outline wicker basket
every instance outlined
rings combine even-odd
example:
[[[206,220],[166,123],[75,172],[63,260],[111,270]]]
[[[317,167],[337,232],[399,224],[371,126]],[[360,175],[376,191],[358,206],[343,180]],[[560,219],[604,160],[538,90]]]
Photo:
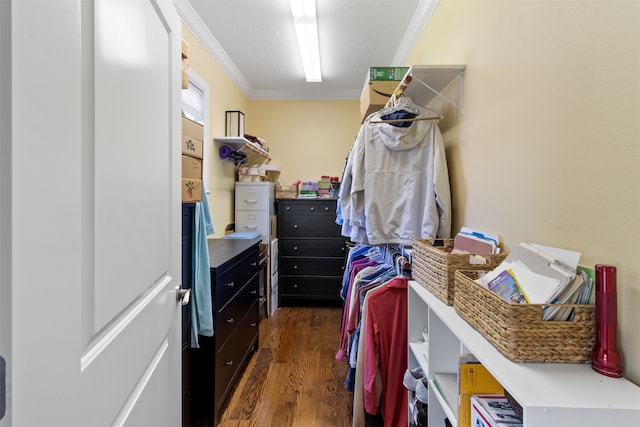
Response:
[[[460,316],[476,329],[508,359],[517,362],[547,362],[580,363],[589,362],[595,339],[595,305],[566,305],[574,308],[574,316],[572,320],[562,321],[545,321],[542,317],[544,308],[548,306],[543,304],[519,304],[509,303],[493,292],[476,283],[478,271],[456,271],[455,276],[456,295],[454,299],[454,309]]]
[[[445,246],[432,246],[433,239],[413,239],[412,276],[416,281],[448,305],[453,305],[454,297],[454,274],[456,270],[491,270],[498,266],[505,258],[506,254],[485,254],[481,255],[487,262],[482,264],[471,263],[472,254],[453,254],[449,253],[454,243],[454,239],[443,239]]]

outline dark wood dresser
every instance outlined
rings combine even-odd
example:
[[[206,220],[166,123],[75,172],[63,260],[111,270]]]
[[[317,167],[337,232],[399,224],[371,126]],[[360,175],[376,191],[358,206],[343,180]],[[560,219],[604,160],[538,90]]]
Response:
[[[330,301],[341,302],[340,291],[343,274],[347,239],[341,235],[341,227],[335,223],[336,217],[336,199],[278,199],[277,204],[278,216],[277,220],[279,247],[279,306],[297,302]]]
[[[260,238],[254,239],[214,239],[208,241],[210,263],[212,298],[213,303],[214,337],[199,336],[200,348],[192,348],[192,370],[191,384],[194,425],[216,426],[229,394],[253,352],[258,349],[258,292],[259,276],[258,258]]]

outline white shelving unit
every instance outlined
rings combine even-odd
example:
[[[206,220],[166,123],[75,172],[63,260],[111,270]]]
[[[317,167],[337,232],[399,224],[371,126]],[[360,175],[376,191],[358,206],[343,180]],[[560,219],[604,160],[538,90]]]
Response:
[[[583,427],[594,426],[636,427],[640,425],[640,387],[623,378],[610,378],[594,372],[589,364],[539,363],[514,363],[506,358],[478,332],[459,316],[452,306],[448,306],[415,281],[409,281],[408,308],[409,369],[420,365],[429,378],[429,408],[428,421],[430,426],[442,426],[446,417],[452,425],[457,427],[458,381],[457,375],[458,354],[471,353],[482,363],[523,408],[524,427],[577,426]],[[417,342],[423,340],[422,331],[428,330],[428,347]]]
[[[439,97],[454,105],[458,110],[459,115],[463,115],[464,74],[466,67],[465,65],[435,65],[431,66],[421,65],[413,65],[407,72],[395,92],[395,94],[403,94],[411,98],[412,102],[426,107],[434,98]],[[441,93],[458,78],[459,87],[457,100],[453,100],[449,98]],[[389,102],[393,102],[392,98]]]
[[[268,151],[267,151],[259,145],[243,137],[214,137],[214,141],[222,145],[227,145],[236,148],[236,150],[242,149],[246,149],[259,156],[267,160],[271,160],[271,158]]]

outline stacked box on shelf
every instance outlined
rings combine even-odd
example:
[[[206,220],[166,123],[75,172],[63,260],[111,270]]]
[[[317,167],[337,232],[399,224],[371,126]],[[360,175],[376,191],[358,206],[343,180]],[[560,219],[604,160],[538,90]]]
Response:
[[[454,244],[454,239],[413,239],[412,274],[416,281],[448,305],[454,305],[454,273],[458,270],[493,270],[506,258],[506,254],[450,254]]]
[[[317,194],[319,198],[330,198],[331,194],[330,195],[331,189],[331,184],[330,177],[328,176],[322,176],[320,180],[318,181],[317,186]]]
[[[202,125],[185,117],[182,117],[182,177],[181,181],[182,197],[182,202],[194,202],[202,200],[202,191],[203,147],[204,131]]]
[[[402,80],[409,69],[408,67],[370,67],[360,99],[360,110],[362,123],[370,114],[383,108]]]

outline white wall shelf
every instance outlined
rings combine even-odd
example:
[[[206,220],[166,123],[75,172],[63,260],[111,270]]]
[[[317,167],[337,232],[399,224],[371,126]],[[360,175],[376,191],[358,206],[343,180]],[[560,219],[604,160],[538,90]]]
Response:
[[[268,151],[267,151],[262,147],[258,144],[251,141],[243,137],[214,137],[214,141],[222,145],[227,145],[233,147],[237,150],[241,150],[246,149],[253,153],[258,155],[264,159],[271,160],[271,158]]]
[[[395,95],[403,94],[411,98],[412,101],[419,105],[426,106],[436,97],[440,97],[457,107],[459,115],[463,115],[464,74],[466,67],[465,65],[437,65],[433,66],[417,65],[412,65],[396,90]],[[458,77],[459,91],[457,100],[452,100],[441,93]],[[393,99],[388,102],[394,102]]]
[[[408,293],[409,303],[408,331],[410,343],[416,343],[424,328],[428,328],[429,344],[426,356],[420,354],[422,346],[410,345],[409,358],[409,368],[417,367],[419,360],[428,360],[427,369],[428,378],[433,381],[436,373],[457,374],[458,353],[468,352],[473,354],[523,407],[524,427],[561,426],[573,425],[598,427],[605,426],[628,427],[637,426],[640,418],[640,387],[623,378],[610,378],[594,372],[589,364],[553,363],[516,363],[507,359],[488,341],[457,314],[452,306],[448,306],[415,281],[410,281]],[[447,396],[446,401],[435,394],[436,390],[430,387],[429,425],[441,425],[443,417],[457,414],[457,407],[452,408],[446,403],[452,400]],[[451,420],[453,427],[457,426],[457,420]]]

